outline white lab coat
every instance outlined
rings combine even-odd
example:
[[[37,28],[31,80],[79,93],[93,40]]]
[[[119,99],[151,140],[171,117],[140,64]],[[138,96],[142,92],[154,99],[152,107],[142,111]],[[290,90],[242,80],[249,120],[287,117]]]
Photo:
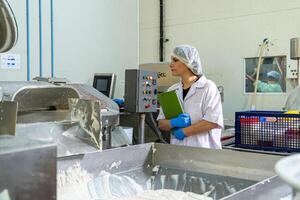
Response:
[[[199,121],[204,120],[218,124],[218,127],[208,132],[194,135],[189,137],[184,138],[182,141],[178,140],[172,135],[171,138],[171,144],[199,147],[217,149],[221,149],[221,133],[223,126],[223,117],[221,99],[219,92],[215,84],[211,81],[206,79],[207,78],[203,75],[199,80],[192,85],[189,91],[184,100],[182,95],[183,91],[182,82],[175,84],[168,89],[169,92],[175,90],[184,108],[184,112],[190,115],[192,124],[198,123]],[[165,119],[162,109],[161,108],[157,120]]]

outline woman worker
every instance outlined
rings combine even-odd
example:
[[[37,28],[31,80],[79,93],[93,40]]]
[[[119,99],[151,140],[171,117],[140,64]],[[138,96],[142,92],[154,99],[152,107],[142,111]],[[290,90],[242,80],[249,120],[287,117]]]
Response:
[[[260,92],[268,92],[272,93],[272,92],[276,93],[277,92],[282,92],[282,89],[280,84],[281,76],[277,71],[269,71],[267,74],[267,82],[265,82],[258,80],[257,85],[257,91]],[[251,81],[252,81],[254,86],[255,86],[256,82],[254,78],[252,76],[248,75],[246,75],[246,78]]]
[[[202,72],[202,68],[199,55],[197,49],[188,45],[181,45],[174,48],[171,60],[170,68],[173,76],[178,76],[182,79],[179,83],[175,84],[168,89],[168,91],[176,91],[177,95],[181,102],[185,113],[180,115],[176,118],[169,120],[165,119],[162,109],[160,109],[160,113],[157,119],[161,130],[172,132],[171,139],[171,144],[217,149],[221,149],[221,131],[223,127],[223,118],[221,100],[219,92],[215,84],[204,76]]]

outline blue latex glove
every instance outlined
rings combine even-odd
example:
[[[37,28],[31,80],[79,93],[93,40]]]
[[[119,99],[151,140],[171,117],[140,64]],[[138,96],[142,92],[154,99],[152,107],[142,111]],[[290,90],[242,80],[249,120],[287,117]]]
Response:
[[[170,122],[171,127],[173,128],[177,127],[175,128],[183,128],[187,127],[191,125],[191,119],[189,114],[185,113],[184,113],[182,114],[181,114],[176,118],[171,119]]]
[[[114,99],[112,100],[120,106],[124,104],[124,99]]]
[[[179,129],[174,129],[172,132],[172,133],[175,137],[177,139],[182,141],[186,136],[181,128]]]

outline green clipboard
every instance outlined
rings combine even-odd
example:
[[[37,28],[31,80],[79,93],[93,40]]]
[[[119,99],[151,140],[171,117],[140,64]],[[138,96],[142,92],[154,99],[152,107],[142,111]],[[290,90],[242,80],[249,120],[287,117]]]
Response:
[[[175,91],[169,91],[171,92],[166,92],[158,94],[158,100],[162,109],[166,119],[169,119],[176,118],[176,117],[184,112],[180,101]]]

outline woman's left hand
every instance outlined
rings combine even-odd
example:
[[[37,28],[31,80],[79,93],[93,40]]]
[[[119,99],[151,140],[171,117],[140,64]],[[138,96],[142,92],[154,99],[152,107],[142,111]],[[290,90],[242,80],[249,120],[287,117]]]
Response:
[[[181,114],[177,117],[170,120],[170,124],[172,127],[173,128],[183,128],[187,127],[191,125],[191,118],[189,114],[185,113],[184,113],[182,114]]]
[[[181,129],[174,129],[172,132],[172,133],[175,137],[175,138],[179,140],[183,140],[186,136],[183,130],[184,129],[179,128]]]

